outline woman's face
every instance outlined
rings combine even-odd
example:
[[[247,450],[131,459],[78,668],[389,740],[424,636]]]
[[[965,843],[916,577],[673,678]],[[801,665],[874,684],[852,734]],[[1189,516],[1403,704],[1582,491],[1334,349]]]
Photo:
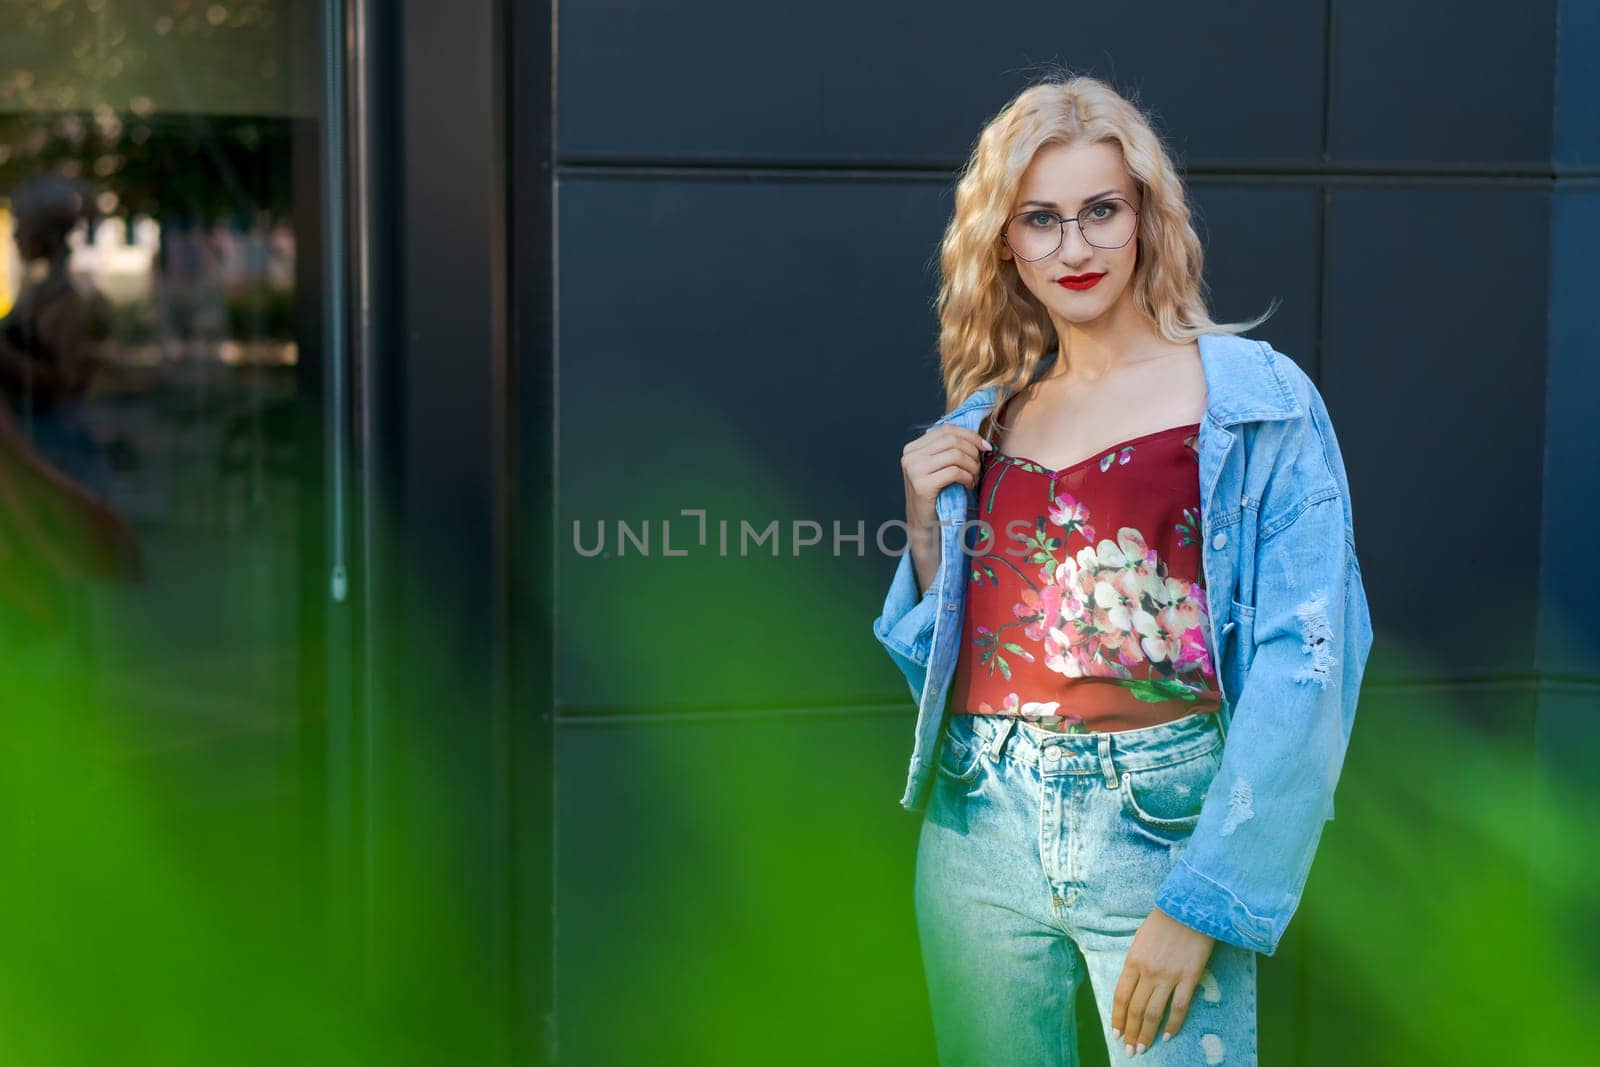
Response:
[[[1127,217],[1128,205],[1137,210],[1141,204],[1118,145],[1104,142],[1069,146],[1049,145],[1039,150],[1024,173],[1008,216],[1011,239],[1021,245],[1024,226],[1034,227],[1032,237],[1047,249],[1061,229],[1045,219],[1017,216],[1029,211],[1050,211],[1069,219],[1082,213],[1098,243],[1109,243],[1108,232],[1120,240],[1119,225],[1132,224],[1132,234],[1119,249],[1099,248],[1085,240],[1081,225],[1068,221],[1058,250],[1030,262],[1016,256],[1003,239],[1000,248],[1001,258],[1014,261],[1023,283],[1058,323],[1086,324],[1105,316],[1123,297],[1132,297],[1131,283],[1138,249],[1137,217]],[[1094,274],[1104,275],[1088,288],[1069,288],[1060,279]],[[1109,197],[1120,197],[1125,203],[1103,204]]]

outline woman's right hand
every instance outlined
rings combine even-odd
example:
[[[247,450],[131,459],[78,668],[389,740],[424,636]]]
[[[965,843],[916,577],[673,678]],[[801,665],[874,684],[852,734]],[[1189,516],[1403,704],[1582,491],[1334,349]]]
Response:
[[[994,447],[977,433],[954,425],[942,424],[933,427],[904,447],[902,455],[902,469],[905,487],[909,546],[922,590],[927,591],[937,573],[941,551],[936,503],[939,492],[957,482],[972,488],[977,486],[981,465],[981,453]]]

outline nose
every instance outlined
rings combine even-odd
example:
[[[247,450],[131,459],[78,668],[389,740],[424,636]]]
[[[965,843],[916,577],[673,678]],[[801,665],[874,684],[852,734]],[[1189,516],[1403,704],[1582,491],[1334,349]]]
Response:
[[[1085,240],[1076,221],[1068,220],[1063,226],[1064,232],[1058,254],[1060,262],[1069,267],[1075,267],[1084,263],[1093,256],[1094,247]]]

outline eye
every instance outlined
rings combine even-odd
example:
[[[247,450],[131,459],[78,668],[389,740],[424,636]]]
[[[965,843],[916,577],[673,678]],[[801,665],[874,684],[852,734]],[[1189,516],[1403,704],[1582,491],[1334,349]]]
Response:
[[[1119,211],[1118,205],[1113,202],[1106,202],[1093,205],[1087,210],[1091,219],[1095,221],[1103,221],[1112,217]]]
[[[1023,220],[1025,225],[1041,228],[1058,225],[1060,220],[1053,212],[1041,211],[1024,216]]]

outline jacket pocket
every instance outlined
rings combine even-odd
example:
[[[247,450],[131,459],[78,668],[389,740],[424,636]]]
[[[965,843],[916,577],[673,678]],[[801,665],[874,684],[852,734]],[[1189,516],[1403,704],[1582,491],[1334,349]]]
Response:
[[[1231,613],[1236,624],[1233,630],[1234,645],[1231,653],[1238,658],[1241,668],[1247,669],[1254,655],[1254,624],[1256,611],[1254,607],[1232,600],[1231,605]]]
[[[1230,699],[1237,703],[1255,653],[1254,628],[1256,609],[1232,599],[1230,606],[1229,636],[1223,642],[1222,659],[1217,668],[1222,672],[1221,681]]]

